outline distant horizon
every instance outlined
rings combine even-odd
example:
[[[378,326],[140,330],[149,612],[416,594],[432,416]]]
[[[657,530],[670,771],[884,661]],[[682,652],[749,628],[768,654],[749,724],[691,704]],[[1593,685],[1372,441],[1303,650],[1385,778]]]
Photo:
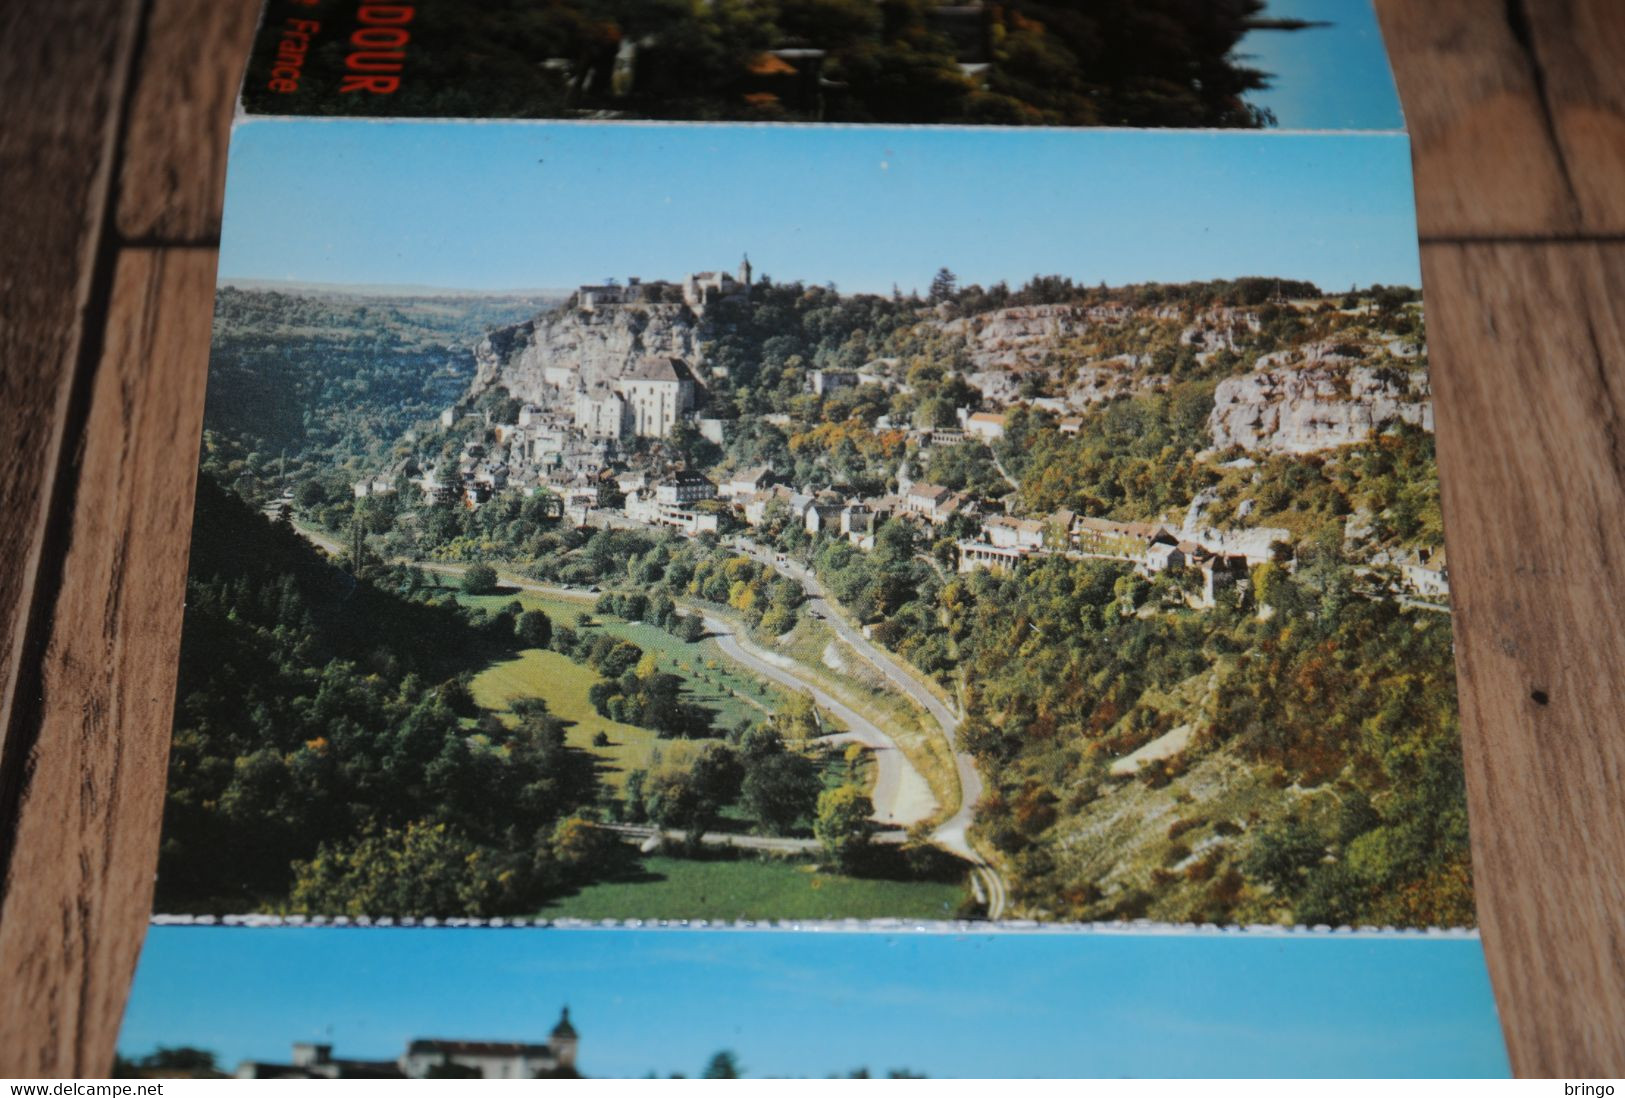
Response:
[[[1021,283],[1034,272],[1062,271],[1083,285],[1194,282],[1263,269],[1329,287],[1420,284],[1407,137],[1402,134],[1282,134],[1270,132],[993,130],[920,127],[830,127],[329,120],[258,120],[239,124],[232,137],[219,279],[333,284],[455,286],[478,292],[518,286],[572,286],[635,274],[679,276],[693,269],[733,268],[746,252],[759,272],[814,271],[849,294],[925,289],[937,268],[948,266],[967,284]]]
[[[319,282],[293,279],[286,280],[256,276],[234,276],[217,279],[217,288],[298,292],[321,292],[362,297],[566,297],[593,283],[581,282],[568,286],[475,288],[446,285]],[[1200,284],[1204,282],[1254,279],[1313,282],[1294,275],[1247,273],[1205,279],[1161,280],[1104,284],[1108,291],[1155,285],[1164,286]],[[822,287],[831,283],[809,277],[778,278],[768,271],[762,273],[774,285],[797,284]],[[1020,283],[1007,283],[1014,293],[1033,279],[1043,277],[1070,277],[1060,271],[1031,275]],[[681,276],[639,277],[646,284],[680,282]],[[849,291],[836,286],[837,293],[853,296],[891,296],[873,291]],[[1317,285],[1326,297],[1347,294],[1347,289]],[[1074,284],[1087,289],[1097,288],[1101,283],[1087,283],[1073,278]],[[1416,289],[1416,285],[1404,283],[1384,284],[1398,289]],[[902,293],[926,296],[916,288]],[[1368,284],[1355,289],[1369,289]]]

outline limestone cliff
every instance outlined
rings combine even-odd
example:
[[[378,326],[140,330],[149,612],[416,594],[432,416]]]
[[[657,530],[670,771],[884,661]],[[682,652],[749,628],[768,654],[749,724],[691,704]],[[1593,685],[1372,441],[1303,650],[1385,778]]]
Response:
[[[946,334],[963,338],[970,358],[979,371],[1037,365],[1060,340],[1084,333],[1101,324],[1120,323],[1129,315],[1126,309],[1116,306],[1089,307],[1066,305],[1035,305],[1004,308],[941,323],[940,328]]]
[[[1234,446],[1253,451],[1273,453],[1306,453],[1361,442],[1385,421],[1398,420],[1433,430],[1432,408],[1426,372],[1387,367],[1348,366],[1323,362],[1306,368],[1270,367],[1219,382],[1209,424],[1214,449],[1222,450]]]
[[[475,347],[477,373],[471,389],[475,395],[495,385],[503,385],[514,398],[545,405],[558,397],[562,388],[573,391],[576,376],[589,389],[619,377],[632,364],[647,356],[675,356],[699,365],[702,322],[683,304],[641,304],[593,309],[566,308],[543,314],[528,322],[494,331]]]

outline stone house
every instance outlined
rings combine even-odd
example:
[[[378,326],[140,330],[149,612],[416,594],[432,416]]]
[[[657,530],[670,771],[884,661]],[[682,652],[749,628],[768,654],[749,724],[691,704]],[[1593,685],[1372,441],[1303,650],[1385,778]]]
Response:
[[[1003,413],[977,412],[966,417],[964,427],[966,434],[990,442],[1004,436],[1006,429],[1006,417]]]
[[[624,399],[626,419],[621,434],[645,438],[664,438],[669,436],[680,418],[693,409],[696,399],[696,384],[693,373],[683,360],[675,357],[654,357],[645,359],[617,380],[616,389]]]
[[[811,372],[810,383],[812,392],[819,396],[829,395],[841,389],[855,387],[859,384],[857,372],[823,369],[816,369]]]
[[[773,478],[772,470],[767,465],[732,473],[719,487],[719,494],[732,499],[741,499],[762,491],[771,485]]]
[[[996,547],[1035,550],[1043,548],[1045,541],[1045,524],[1038,520],[998,515],[986,519],[983,524],[983,536],[988,543]]]
[[[628,417],[625,397],[615,389],[604,383],[599,383],[590,388],[582,388],[576,393],[574,409],[574,426],[590,437],[619,438],[625,434]]]
[[[1407,587],[1417,595],[1427,598],[1440,598],[1449,596],[1449,580],[1445,550],[1421,549],[1401,560],[1399,565],[1402,578]]]
[[[958,551],[958,572],[965,573],[985,569],[997,572],[1008,572],[1034,553],[1032,549],[1014,546],[999,546],[983,541],[961,540],[957,543]]]
[[[655,496],[657,502],[672,506],[682,506],[703,500],[717,498],[717,486],[702,474],[684,470],[668,477],[656,485]]]
[[[1177,540],[1161,523],[1123,522],[1100,518],[1079,517],[1073,522],[1072,539],[1077,548],[1085,552],[1128,557],[1140,557],[1157,542],[1173,543]]]
[[[1147,575],[1184,567],[1189,559],[1189,553],[1198,548],[1189,542],[1175,543],[1164,541],[1158,541],[1147,548],[1143,555],[1141,569]]]
[[[909,513],[920,515],[935,525],[945,521],[957,510],[958,500],[954,492],[943,486],[917,483],[910,486],[903,498],[903,509]]]

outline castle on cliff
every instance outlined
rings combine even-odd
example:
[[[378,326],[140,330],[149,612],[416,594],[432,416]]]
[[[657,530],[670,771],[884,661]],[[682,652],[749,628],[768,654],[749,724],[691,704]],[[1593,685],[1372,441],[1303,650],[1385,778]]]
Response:
[[[676,284],[661,281],[645,282],[639,277],[630,277],[624,285],[612,282],[596,285],[583,285],[578,288],[576,298],[578,307],[589,312],[626,305],[670,303],[668,290],[679,291],[682,303],[700,315],[709,307],[721,302],[748,299],[752,285],[752,268],[748,255],[743,258],[736,274],[724,271],[691,272]]]

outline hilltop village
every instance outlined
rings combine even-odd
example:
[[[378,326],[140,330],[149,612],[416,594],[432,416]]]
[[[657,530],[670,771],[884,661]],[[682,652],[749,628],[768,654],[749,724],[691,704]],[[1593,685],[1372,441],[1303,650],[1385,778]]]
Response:
[[[475,353],[482,366],[473,391],[440,414],[438,426],[390,468],[353,484],[357,498],[389,495],[404,487],[428,504],[475,510],[505,498],[542,498],[555,516],[579,527],[638,526],[721,536],[788,524],[869,551],[885,523],[909,523],[956,571],[1008,571],[1045,554],[1129,562],[1147,579],[1165,573],[1184,578],[1182,599],[1198,609],[1249,585],[1250,569],[1270,562],[1293,567],[1293,529],[1247,521],[1257,502],[1244,500],[1225,524],[1207,514],[1218,497],[1211,486],[1159,513],[1125,520],[1108,507],[1035,509],[993,456],[1017,419],[1024,435],[1041,429],[1076,438],[1090,414],[1111,403],[1161,391],[1171,379],[1147,368],[1152,356],[1125,353],[1054,372],[1055,348],[1091,332],[1120,333],[1137,320],[1177,326],[1177,344],[1199,366],[1220,353],[1231,359],[1261,328],[1259,310],[1162,308],[1029,306],[966,319],[938,309],[927,324],[968,345],[970,362],[951,420],[880,413],[866,427],[900,457],[883,482],[797,481],[795,469],[728,461],[728,444],[749,422],[708,400],[709,388],[732,380],[704,354],[710,336],[752,298],[752,271],[748,257],[737,270],[693,273],[680,280],[585,285],[553,316],[488,336]],[[1253,452],[1317,453],[1364,441],[1389,423],[1432,428],[1418,342],[1389,336],[1373,346],[1327,341],[1260,354],[1251,369],[1218,382],[1207,426],[1211,444],[1193,457],[1221,474],[1254,468]],[[1363,569],[1391,593],[1436,600],[1449,594],[1445,555],[1438,545],[1369,546]],[[907,399],[914,389],[898,357],[877,357],[853,368],[816,367],[803,371],[802,395],[819,406],[862,393]],[[963,447],[990,458],[999,475],[993,485],[953,486],[932,482],[928,471]],[[1328,302],[1274,300],[1264,304],[1277,314],[1326,312]],[[704,468],[672,439],[699,440],[717,460]],[[761,414],[760,424],[793,435],[792,414]],[[1359,515],[1346,523],[1351,544],[1363,533]]]

